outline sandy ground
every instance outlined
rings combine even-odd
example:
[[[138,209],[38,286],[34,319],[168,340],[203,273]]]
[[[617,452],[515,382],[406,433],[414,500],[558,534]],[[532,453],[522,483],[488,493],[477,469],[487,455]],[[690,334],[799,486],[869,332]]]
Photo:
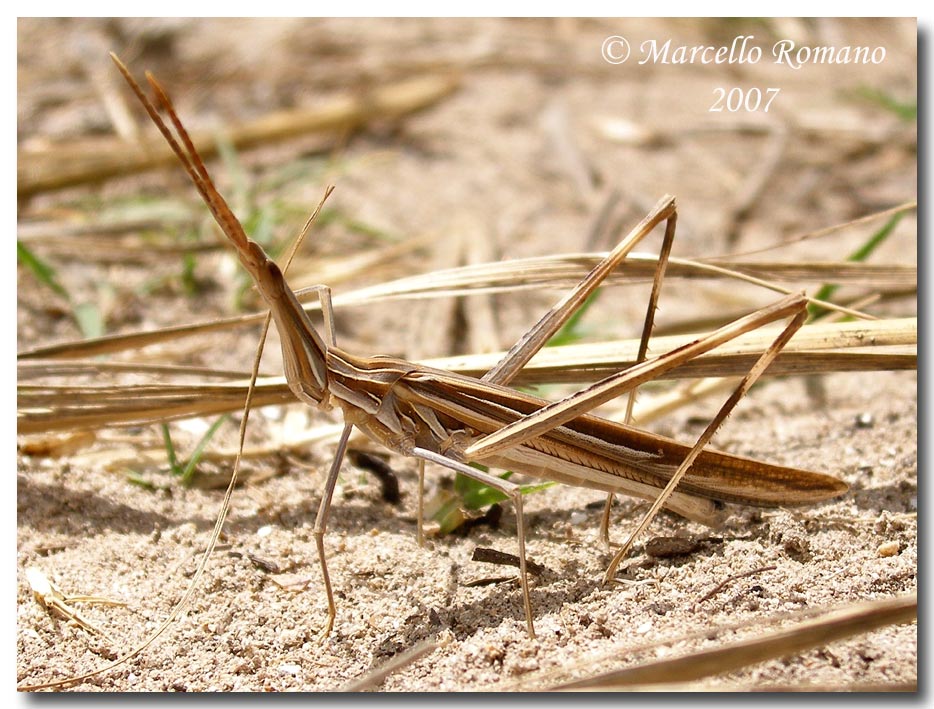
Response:
[[[20,21],[19,31],[19,144],[110,131],[91,77],[113,74],[97,47],[119,50],[137,71],[154,68],[194,127],[257,115],[333,92],[427,71],[460,68],[460,90],[436,106],[397,125],[375,125],[347,141],[336,167],[288,145],[242,157],[242,172],[306,212],[330,178],[340,212],[391,235],[422,235],[428,245],[406,259],[334,286],[337,291],[450,264],[449,239],[483,240],[492,258],[608,248],[586,240],[597,209],[613,188],[622,193],[628,227],[664,193],[677,194],[681,211],[675,253],[686,257],[750,250],[915,199],[915,129],[852,92],[863,86],[883,88],[904,99],[914,97],[915,28],[913,22],[783,22],[748,26],[680,21],[362,21],[185,23]],[[529,640],[514,570],[470,560],[476,546],[515,552],[515,515],[507,507],[499,524],[415,544],[415,467],[402,457],[388,459],[402,482],[402,503],[386,503],[373,476],[346,463],[332,509],[327,545],[339,612],[332,635],[318,639],[326,610],[312,528],[333,443],[249,459],[246,470],[260,478],[236,491],[223,536],[188,609],[155,644],[125,665],[75,686],[86,691],[337,690],[430,638],[438,648],[389,677],[379,688],[389,691],[535,689],[554,683],[544,672],[576,677],[759,635],[778,614],[903,595],[917,588],[917,398],[914,372],[882,372],[774,380],[752,392],[715,440],[722,450],[836,475],[851,485],[845,497],[819,506],[788,511],[732,507],[724,527],[710,530],[665,513],[636,548],[617,585],[600,585],[609,557],[596,540],[603,495],[560,486],[527,497],[528,556],[546,569],[531,586],[537,639]],[[20,436],[17,485],[17,681],[24,685],[77,675],[101,666],[148,636],[185,592],[219,510],[222,491],[184,488],[143,460],[142,451],[159,450],[160,433],[155,429],[99,431],[85,447],[52,456],[38,451],[35,437]],[[230,314],[229,266],[217,252],[198,263],[197,276],[213,284],[202,297],[185,297],[176,286],[141,290],[141,284],[179,271],[178,263],[108,263],[44,252],[69,290],[108,301],[108,331],[132,331]],[[885,43],[887,62],[862,70],[819,66],[796,72],[765,64],[737,67],[611,67],[598,58],[601,39],[611,34],[713,44],[743,33],[772,39],[791,33],[802,42]],[[850,688],[912,685],[917,679],[917,627],[893,627],[704,681],[704,688]],[[433,303],[346,310],[337,315],[341,343],[353,352],[432,356],[477,348],[477,329],[454,306]],[[172,170],[23,200],[19,219],[90,219],[104,202],[136,194],[169,195],[198,215],[191,192]],[[660,329],[703,316],[754,309],[773,297],[760,291],[672,281],[661,296]],[[63,302],[20,269],[18,348],[81,337]],[[776,121],[790,131],[782,144],[761,127],[763,117],[708,114],[714,86],[782,86]],[[34,601],[25,569],[38,568],[65,592],[115,598],[126,606],[80,606],[99,636],[62,620]],[[554,291],[491,299],[496,331],[483,333],[489,346],[506,347],[559,297]],[[588,315],[588,325],[599,338],[636,335],[645,288],[612,290]],[[247,369],[256,335],[242,333],[155,354],[164,360]],[[856,248],[880,222],[767,254],[780,260],[837,259]],[[287,438],[326,420],[295,407],[257,411],[252,443]],[[324,227],[309,249],[327,259],[382,245],[339,223]],[[710,401],[691,404],[651,427],[690,443],[719,405]],[[873,261],[914,264],[916,222],[909,213]],[[647,539],[678,533],[701,541],[687,556],[664,560],[645,553]],[[613,510],[614,539],[622,538],[647,505],[623,498]],[[739,217],[735,207],[762,165],[778,154],[757,201]],[[624,119],[654,132],[654,139],[636,145],[612,139]],[[638,650],[654,642],[744,621],[749,628]],[[878,315],[913,315],[912,297],[880,302]],[[299,169],[285,187],[278,169],[299,155]],[[142,469],[156,490],[129,484],[128,471]],[[213,167],[223,190],[234,189],[223,163]],[[218,449],[236,445],[232,427],[217,436]],[[298,216],[277,226],[284,238],[302,223]],[[275,372],[277,353],[271,346],[263,368]],[[435,493],[446,475],[432,470],[430,488]],[[47,49],[53,41],[62,48],[53,64]],[[197,438],[176,425],[178,441]]]

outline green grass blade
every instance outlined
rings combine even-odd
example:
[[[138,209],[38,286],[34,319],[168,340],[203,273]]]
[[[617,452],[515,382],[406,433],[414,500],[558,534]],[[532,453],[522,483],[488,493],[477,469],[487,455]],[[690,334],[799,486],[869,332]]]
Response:
[[[182,471],[179,464],[176,451],[171,436],[168,424],[162,423],[161,427],[164,445],[166,449],[167,457],[171,472],[175,475],[180,475]]]
[[[857,90],[858,95],[893,113],[900,119],[907,122],[913,122],[917,120],[917,101],[904,102],[896,99],[890,94],[886,92],[876,88],[865,86]]]
[[[861,262],[867,259],[892,233],[906,212],[897,212],[885,224],[846,259],[851,262]],[[840,286],[836,284],[823,284],[814,297],[819,300],[829,301]],[[808,304],[809,321],[814,321],[830,312],[818,305]]]
[[[584,336],[580,326],[581,321],[586,313],[599,297],[601,290],[598,288],[591,293],[558,331],[549,340],[544,347],[564,346],[579,342]]]
[[[58,281],[55,269],[49,264],[39,257],[23,243],[17,239],[17,260],[33,274],[39,282],[53,290],[54,292],[63,297],[70,300],[69,295],[63,286]]]
[[[73,313],[78,326],[85,338],[90,339],[96,339],[103,336],[105,329],[103,317],[99,307],[94,303],[89,302],[77,304],[73,306]]]
[[[208,444],[222,424],[229,420],[229,415],[225,414],[217,419],[211,426],[198,443],[181,474],[181,479],[184,485],[190,485],[196,471],[196,467],[202,456],[204,451]]]

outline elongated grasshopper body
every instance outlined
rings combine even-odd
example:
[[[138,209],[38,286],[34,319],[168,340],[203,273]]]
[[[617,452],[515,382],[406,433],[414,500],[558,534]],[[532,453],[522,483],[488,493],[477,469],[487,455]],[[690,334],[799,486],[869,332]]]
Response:
[[[732,408],[803,322],[806,300],[801,294],[787,297],[676,350],[647,360],[553,404],[508,387],[510,381],[640,239],[665,220],[669,237],[673,236],[676,217],[675,198],[664,196],[646,218],[580,284],[527,333],[495,368],[478,380],[391,357],[360,357],[337,347],[330,324],[326,338],[318,333],[279,269],[258,244],[250,240],[216,188],[165,92],[151,76],[146,75],[156,95],[153,104],[115,56],[118,67],[180,160],[269,307],[280,336],[286,378],[295,397],[311,406],[341,409],[345,423],[322,497],[314,531],[330,609],[324,630],[330,631],[336,612],[325,555],[324,543],[331,498],[351,431],[355,427],[393,451],[418,459],[421,473],[426,460],[457,471],[498,489],[510,498],[516,508],[522,593],[529,634],[535,636],[525,563],[525,538],[521,496],[517,485],[469,466],[476,462],[550,480],[638,497],[655,502],[639,529],[643,529],[662,505],[684,516],[712,525],[718,518],[718,501],[767,506],[810,504],[842,494],[847,486],[832,476],[773,465],[704,448]],[[591,409],[749,330],[786,317],[792,320],[758,361],[693,447],[589,414]],[[321,290],[325,322],[332,323],[328,290]],[[634,534],[610,565],[609,577],[631,544]],[[160,115],[165,112],[174,132]]]

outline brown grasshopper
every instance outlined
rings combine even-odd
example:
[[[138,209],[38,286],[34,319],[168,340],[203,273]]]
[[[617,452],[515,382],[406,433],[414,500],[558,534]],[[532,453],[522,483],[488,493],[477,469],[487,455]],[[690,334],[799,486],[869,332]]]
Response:
[[[519,486],[471,467],[472,461],[559,482],[638,497],[655,503],[611,563],[606,573],[609,580],[635,538],[662,506],[694,520],[713,525],[719,518],[718,501],[767,506],[812,504],[844,493],[848,486],[832,476],[769,464],[705,448],[730,411],[804,322],[806,298],[799,293],[782,299],[675,350],[647,360],[553,403],[508,387],[513,378],[644,236],[666,221],[666,243],[673,238],[677,216],[674,197],[666,196],[599,265],[517,342],[498,365],[479,380],[392,357],[354,355],[336,346],[329,290],[319,287],[327,336],[318,333],[279,269],[258,244],[251,241],[215,186],[165,91],[151,75],[146,75],[156,98],[151,102],[118,58],[112,58],[181,162],[201,196],[254,281],[278,328],[288,386],[299,400],[319,408],[340,408],[345,422],[322,495],[314,530],[328,603],[325,634],[331,630],[336,613],[324,546],[331,500],[351,432],[354,427],[391,450],[416,459],[419,465],[419,537],[421,541],[421,495],[426,460],[463,474],[499,490],[511,500],[516,510],[522,598],[530,637],[535,634],[526,568],[524,520]],[[589,414],[590,410],[746,332],[786,317],[791,320],[738,386],[693,447]]]

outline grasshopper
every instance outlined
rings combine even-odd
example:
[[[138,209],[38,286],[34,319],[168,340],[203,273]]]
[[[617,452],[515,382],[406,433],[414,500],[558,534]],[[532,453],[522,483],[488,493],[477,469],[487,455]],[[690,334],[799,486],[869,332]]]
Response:
[[[673,351],[646,360],[554,403],[508,387],[512,379],[641,239],[665,221],[667,242],[673,238],[677,216],[675,198],[665,195],[619,245],[512,347],[499,364],[478,380],[393,357],[355,355],[336,345],[329,289],[318,287],[326,329],[324,336],[317,331],[279,269],[258,244],[251,240],[216,188],[166,92],[150,73],[146,75],[155,97],[151,101],[117,57],[114,62],[171,147],[267,304],[279,333],[286,379],[297,400],[321,409],[339,408],[345,421],[322,494],[314,532],[329,610],[322,633],[332,630],[336,611],[324,544],[333,493],[351,432],[355,428],[389,449],[419,461],[419,541],[425,462],[434,463],[489,485],[506,495],[515,507],[522,597],[529,637],[535,636],[525,557],[525,527],[519,486],[470,466],[474,462],[550,480],[645,499],[654,503],[640,525],[612,560],[605,578],[610,580],[635,539],[663,506],[685,517],[711,525],[721,519],[721,502],[766,506],[811,504],[843,494],[848,486],[833,476],[770,464],[705,448],[729,413],[805,320],[805,295],[790,295]],[[747,374],[693,447],[588,413],[592,409],[750,330],[784,318],[791,320]]]

